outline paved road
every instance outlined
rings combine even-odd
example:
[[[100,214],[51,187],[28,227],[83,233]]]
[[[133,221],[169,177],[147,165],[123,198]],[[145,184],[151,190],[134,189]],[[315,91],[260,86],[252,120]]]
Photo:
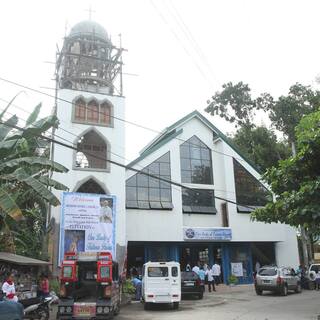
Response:
[[[301,320],[310,319],[318,320],[317,315],[320,315],[320,292],[314,291],[305,291],[301,294],[296,294],[292,293],[285,297],[267,293],[262,296],[257,296],[251,286],[246,286],[242,289],[236,288],[218,288],[218,292],[211,295],[207,293],[203,300],[183,300],[179,310],[171,310],[169,306],[165,307],[164,306],[155,308],[149,311],[144,311],[143,306],[139,303],[135,303],[122,309],[121,314],[115,319],[120,320],[203,320],[211,319],[218,320]]]
[[[212,294],[206,293],[203,300],[194,300],[190,299],[182,301],[179,310],[174,310],[169,306],[157,306],[149,311],[144,311],[141,303],[133,303],[122,308],[121,313],[113,320],[205,320],[209,319],[218,320],[314,320],[319,320],[317,316],[320,315],[320,291],[304,291],[300,294],[290,293],[286,297],[265,293],[261,296],[256,295],[252,286],[238,286],[231,288],[224,286],[218,286],[217,292]],[[55,319],[55,314],[52,314],[50,319]]]

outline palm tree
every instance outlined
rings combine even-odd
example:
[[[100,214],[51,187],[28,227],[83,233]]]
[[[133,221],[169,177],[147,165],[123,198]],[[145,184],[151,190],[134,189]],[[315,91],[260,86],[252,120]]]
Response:
[[[18,117],[15,115],[6,120],[3,120],[12,101],[0,115],[0,250],[12,252],[20,251],[24,249],[28,249],[30,254],[30,247],[33,240],[42,243],[42,239],[38,239],[45,231],[47,210],[49,205],[58,206],[60,203],[56,196],[52,193],[51,189],[63,190],[67,189],[64,185],[52,179],[50,174],[54,171],[63,173],[69,171],[65,167],[49,159],[48,153],[49,147],[48,142],[40,136],[51,129],[58,126],[58,120],[56,116],[52,115],[38,120],[41,105],[37,106],[28,118],[25,125],[22,130],[17,129]],[[33,255],[39,255],[39,253],[33,251]]]

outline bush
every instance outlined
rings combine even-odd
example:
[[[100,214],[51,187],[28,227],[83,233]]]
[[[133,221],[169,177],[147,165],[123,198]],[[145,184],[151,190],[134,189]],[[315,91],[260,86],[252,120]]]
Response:
[[[132,294],[136,293],[135,292],[135,288],[132,283],[131,280],[126,280],[123,284],[122,289],[123,293]]]
[[[234,275],[230,275],[229,278],[229,284],[237,284],[238,282],[238,278]]]
[[[59,294],[60,289],[60,285],[58,280],[56,279],[51,279],[50,282],[49,286],[50,290],[50,291],[54,291],[57,294]]]

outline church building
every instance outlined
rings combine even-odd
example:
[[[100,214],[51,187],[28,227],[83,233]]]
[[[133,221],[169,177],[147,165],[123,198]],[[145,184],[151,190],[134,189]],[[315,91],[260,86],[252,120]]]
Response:
[[[272,196],[267,187],[261,180],[261,175],[252,163],[245,158],[222,132],[217,129],[209,120],[196,110],[170,126],[143,149],[139,157],[128,165],[151,176],[126,170],[126,208],[128,251],[128,266],[138,268],[146,261],[172,260],[179,261],[183,270],[189,263],[192,267],[198,263],[211,265],[216,262],[221,265],[223,282],[227,283],[231,274],[236,274],[240,284],[253,283],[254,266],[258,263],[261,265],[272,264],[297,267],[299,263],[296,230],[286,225],[273,223],[269,224],[251,221],[250,214],[255,208],[264,206]],[[166,182],[167,181],[176,182],[184,187]]]
[[[125,169],[125,99],[122,93],[122,48],[114,45],[103,27],[92,21],[83,21],[74,26],[64,40],[63,46],[57,57],[56,69],[57,77],[57,96],[55,112],[62,125],[54,133],[57,140],[61,138],[74,143],[75,151],[56,144],[52,148],[52,159],[68,168],[68,174],[54,173],[53,178],[63,183],[73,192],[114,195],[116,199],[116,251],[118,260],[127,260],[127,267],[141,267],[146,261],[174,260],[180,262],[182,268],[198,263],[209,264],[217,262],[221,265],[223,280],[227,283],[230,275],[237,272],[240,283],[253,283],[253,267],[257,262],[261,264],[275,264],[297,267],[299,263],[296,230],[284,224],[267,224],[251,221],[250,214],[254,209],[265,205],[272,195],[261,179],[260,173],[214,125],[198,111],[194,111],[167,128],[141,151],[140,156],[127,166],[142,172]],[[54,265],[58,264],[59,242],[60,207],[51,208],[51,217],[56,222],[49,248],[49,254]],[[120,166],[109,162],[111,156]],[[55,192],[60,199],[61,192]]]

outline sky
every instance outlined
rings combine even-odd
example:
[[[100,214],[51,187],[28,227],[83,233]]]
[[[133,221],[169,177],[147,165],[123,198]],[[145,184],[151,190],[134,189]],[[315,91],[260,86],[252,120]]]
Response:
[[[0,25],[1,31],[0,77],[19,83],[53,95],[55,84],[53,80],[56,47],[62,48],[63,38],[77,22],[88,19],[88,9],[92,7],[92,19],[104,26],[114,43],[118,44],[118,34],[122,34],[122,44],[128,50],[124,55],[124,72],[135,75],[124,75],[124,94],[126,98],[126,120],[153,129],[147,130],[130,124],[126,125],[126,157],[128,162],[137,157],[139,151],[157,134],[151,130],[160,131],[195,109],[203,113],[209,99],[215,92],[220,90],[223,83],[242,81],[249,84],[254,96],[266,91],[277,97],[288,92],[288,88],[296,82],[316,86],[315,79],[320,73],[320,59],[319,22],[320,2],[308,0],[299,1],[289,0],[276,1],[238,0],[111,0],[100,1],[76,0],[61,1],[11,0],[1,2]],[[53,99],[25,89],[15,100],[15,104],[24,111],[12,106],[9,112],[15,113],[22,119],[26,119],[34,106],[42,101],[43,105],[41,116],[49,115],[54,103]],[[0,110],[22,89],[0,80]],[[226,133],[234,131],[233,127],[219,118],[204,113],[219,129]],[[265,123],[267,119],[259,118],[257,124]]]

